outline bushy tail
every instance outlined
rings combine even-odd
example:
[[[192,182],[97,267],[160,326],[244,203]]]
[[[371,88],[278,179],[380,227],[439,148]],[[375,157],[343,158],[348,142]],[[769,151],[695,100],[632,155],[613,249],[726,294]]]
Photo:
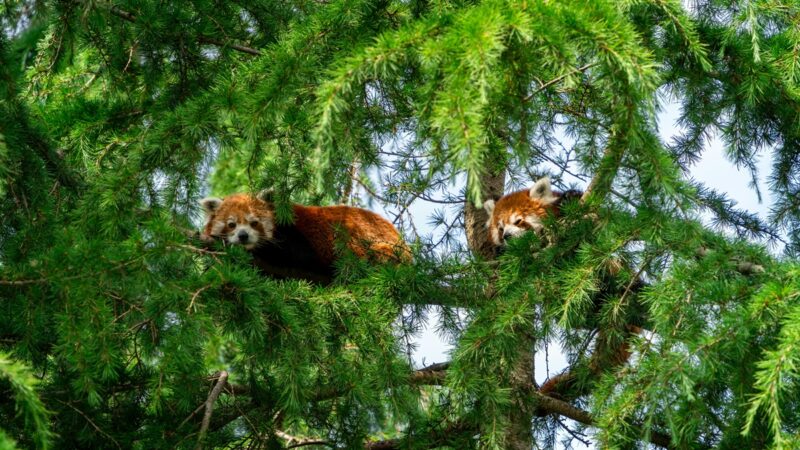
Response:
[[[370,250],[380,262],[386,262],[407,263],[412,261],[412,254],[408,246],[402,241],[395,242],[397,243],[381,242],[372,243]]]

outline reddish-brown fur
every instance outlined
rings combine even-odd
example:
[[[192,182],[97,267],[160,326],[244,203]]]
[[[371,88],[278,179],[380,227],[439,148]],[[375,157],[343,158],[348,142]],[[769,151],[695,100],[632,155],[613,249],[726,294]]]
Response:
[[[543,218],[550,212],[557,212],[556,208],[552,204],[548,205],[544,204],[540,199],[531,199],[528,188],[508,194],[497,200],[494,211],[489,222],[489,237],[495,232],[502,234],[498,228],[500,223],[511,223],[511,219],[513,215],[525,216],[534,215]],[[523,228],[530,229],[530,225],[523,221],[518,225]]]
[[[294,225],[308,240],[319,256],[322,262],[329,264],[335,260],[335,242],[339,239],[346,239],[347,247],[356,255],[363,258],[373,258],[383,261],[402,259],[407,260],[411,254],[395,227],[386,219],[368,210],[344,205],[332,206],[313,206],[293,205]]]
[[[293,204],[294,221],[292,225],[308,242],[316,254],[321,264],[328,265],[332,264],[336,258],[336,242],[344,243],[356,256],[383,261],[396,260],[406,261],[410,259],[410,251],[393,225],[387,220],[375,213],[364,209],[345,205],[331,206],[306,206]],[[260,242],[269,241],[274,238],[280,240],[282,236],[273,236],[276,230],[274,204],[248,194],[233,194],[225,198],[215,211],[210,213],[203,233],[206,237],[219,236],[220,222],[225,223],[232,217],[237,224],[250,224],[253,215],[260,219],[252,224],[252,228],[260,233]]]

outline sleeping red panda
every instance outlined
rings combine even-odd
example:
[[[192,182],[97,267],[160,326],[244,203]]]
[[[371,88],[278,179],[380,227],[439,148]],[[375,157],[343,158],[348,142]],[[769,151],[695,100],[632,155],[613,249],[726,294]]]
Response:
[[[337,258],[337,243],[341,242],[358,257],[378,262],[405,261],[410,260],[410,251],[393,225],[379,215],[364,209],[345,205],[331,206],[316,206],[292,205],[294,222],[290,224],[281,225],[276,223],[274,205],[266,192],[258,196],[247,194],[233,194],[222,199],[214,197],[202,199],[201,204],[206,213],[206,224],[200,237],[205,239],[221,238],[230,244],[241,245],[251,252],[257,265],[268,274],[283,278],[299,278],[326,283],[332,280],[334,273],[334,263]]]
[[[577,198],[582,194],[578,191],[572,190],[562,193],[552,190],[549,178],[545,177],[537,181],[531,188],[511,193],[504,196],[497,201],[491,200],[484,201],[484,207],[489,216],[487,223],[488,237],[492,244],[499,248],[505,245],[506,240],[523,234],[529,230],[536,232],[541,232],[543,228],[543,220],[549,214],[558,215],[560,205],[563,200]]]
[[[543,232],[545,216],[552,215],[558,217],[562,204],[565,200],[578,199],[583,194],[579,191],[570,190],[563,193],[552,190],[549,178],[545,177],[537,180],[531,188],[507,194],[496,201],[488,200],[483,205],[489,216],[487,223],[488,239],[495,248],[496,253],[500,253],[508,240],[522,235],[531,230],[537,233]],[[625,364],[631,355],[627,341],[613,342],[604,331],[600,330],[596,338],[595,347],[588,369],[595,374]],[[551,378],[540,387],[540,393],[557,397],[561,397],[573,389],[576,379],[574,374],[569,370]],[[623,263],[613,258],[606,271],[610,277],[617,277],[623,269]],[[639,333],[641,329],[634,325],[626,325],[622,333],[628,336]],[[631,292],[637,292],[644,286],[640,279],[629,285]],[[621,294],[610,289],[608,293],[602,289],[597,296],[599,303],[607,295]]]

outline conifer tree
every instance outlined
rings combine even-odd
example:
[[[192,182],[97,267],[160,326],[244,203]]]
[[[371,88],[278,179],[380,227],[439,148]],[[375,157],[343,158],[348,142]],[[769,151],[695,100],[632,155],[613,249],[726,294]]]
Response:
[[[8,0],[0,9],[0,448],[357,448],[374,449],[550,448],[581,441],[603,448],[797,448],[800,444],[800,6],[796,0],[715,1],[643,0],[606,1],[490,0],[286,0],[158,2],[150,0]],[[332,285],[273,279],[257,271],[243,248],[204,244],[196,239],[201,195],[274,188],[279,221],[291,221],[290,203],[384,206],[415,249],[410,264],[375,266],[343,256]],[[513,239],[499,257],[486,243],[482,203],[547,174],[563,190],[569,178],[583,181],[584,195],[546,223],[546,232]],[[692,179],[691,172],[713,135],[722,138],[727,158],[751,175],[745,182],[772,205],[767,219],[737,208],[735,200]],[[409,341],[425,326],[436,328],[454,345],[449,360],[418,368],[409,360]],[[570,362],[545,391],[533,378],[534,364],[557,341]],[[657,115],[668,101],[678,104],[682,132],[675,141],[659,138]],[[415,217],[408,211],[422,201],[442,206],[433,217]],[[757,159],[770,158],[771,173],[757,173]],[[430,220],[438,232],[420,235],[418,225]]]

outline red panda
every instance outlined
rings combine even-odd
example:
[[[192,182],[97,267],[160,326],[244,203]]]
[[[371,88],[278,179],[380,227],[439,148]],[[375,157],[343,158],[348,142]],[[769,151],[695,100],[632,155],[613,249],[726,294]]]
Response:
[[[562,200],[579,197],[581,192],[572,190],[562,193],[551,190],[550,179],[546,177],[539,180],[531,188],[508,194],[496,201],[488,200],[483,205],[489,217],[487,222],[488,238],[495,247],[502,247],[507,239],[519,236],[530,230],[540,232],[543,227],[543,219],[549,214],[558,215],[558,208]]]
[[[580,198],[581,191],[570,190],[563,193],[552,190],[549,178],[545,177],[536,181],[531,188],[507,194],[496,201],[489,200],[484,203],[484,207],[489,216],[486,226],[488,234],[487,238],[497,250],[502,250],[508,240],[522,235],[530,230],[539,233],[544,229],[544,218],[548,215],[558,216],[563,200]],[[604,330],[600,330],[596,339],[594,352],[589,364],[589,371],[595,374],[625,364],[630,357],[631,351],[627,341],[612,343]],[[543,394],[562,398],[568,392],[573,390],[576,379],[574,373],[568,370],[550,379],[538,389]],[[623,270],[622,262],[613,258],[607,270],[610,276],[615,277]],[[629,336],[640,333],[642,329],[634,325],[626,325],[623,333]],[[640,290],[644,285],[637,279],[629,286],[632,292]],[[608,294],[614,295],[614,292],[600,292],[597,297],[599,303]]]
[[[391,223],[377,214],[364,209],[345,205],[331,206],[307,206],[296,204],[292,205],[294,220],[292,224],[280,225],[276,223],[274,205],[266,193],[258,196],[247,194],[233,194],[222,199],[213,197],[202,199],[201,204],[206,213],[206,223],[200,238],[206,239],[221,238],[230,244],[241,245],[252,252],[257,265],[269,273],[280,278],[302,278],[326,282],[333,278],[333,265],[337,258],[337,243],[341,242],[358,257],[379,262],[410,260],[410,252],[397,230]]]

